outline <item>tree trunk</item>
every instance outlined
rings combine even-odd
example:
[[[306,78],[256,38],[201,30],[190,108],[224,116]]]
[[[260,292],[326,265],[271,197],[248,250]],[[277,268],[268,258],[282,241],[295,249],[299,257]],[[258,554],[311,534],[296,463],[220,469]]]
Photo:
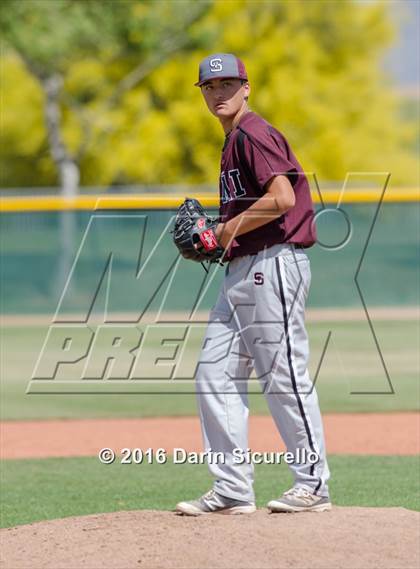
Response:
[[[45,116],[51,155],[58,169],[62,196],[71,197],[75,196],[78,192],[80,177],[79,167],[68,151],[62,137],[61,128],[61,111],[59,101],[59,97],[63,82],[62,76],[54,74],[43,81],[43,85],[46,96],[45,105]]]
[[[62,137],[61,112],[59,98],[63,80],[60,75],[55,74],[42,81],[45,94],[45,118],[51,155],[58,170],[61,190],[61,194],[67,198],[75,197],[78,193],[80,177],[80,171],[78,165],[69,152]],[[73,260],[76,242],[76,221],[75,212],[71,210],[60,211],[59,240],[59,259],[55,290],[58,297],[60,297],[68,278]]]

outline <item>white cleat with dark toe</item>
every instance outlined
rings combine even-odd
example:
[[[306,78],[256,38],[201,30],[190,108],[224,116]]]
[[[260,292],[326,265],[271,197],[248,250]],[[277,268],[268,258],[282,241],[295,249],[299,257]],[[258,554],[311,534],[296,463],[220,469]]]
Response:
[[[227,515],[250,514],[256,511],[256,507],[254,502],[241,501],[222,496],[218,494],[212,489],[197,500],[180,502],[176,507],[176,512],[186,515],[195,516],[217,513]]]
[[[308,511],[319,512],[331,510],[331,503],[329,497],[324,497],[313,494],[303,488],[292,488],[284,493],[279,499],[273,500],[268,503],[267,506],[270,511],[274,513],[289,512],[297,512]]]

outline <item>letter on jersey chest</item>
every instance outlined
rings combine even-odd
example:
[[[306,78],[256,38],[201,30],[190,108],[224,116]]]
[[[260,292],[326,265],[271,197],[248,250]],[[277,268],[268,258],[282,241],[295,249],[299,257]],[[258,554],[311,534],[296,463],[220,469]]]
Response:
[[[246,191],[241,182],[240,173],[238,169],[233,169],[226,172],[222,170],[220,180],[221,196],[221,200],[223,204],[241,197],[246,195]]]

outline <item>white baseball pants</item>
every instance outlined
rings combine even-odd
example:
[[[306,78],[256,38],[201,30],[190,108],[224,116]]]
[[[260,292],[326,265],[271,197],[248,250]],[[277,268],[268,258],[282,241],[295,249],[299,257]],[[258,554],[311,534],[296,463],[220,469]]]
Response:
[[[254,368],[279,433],[289,451],[295,456],[305,448],[306,453],[317,453],[319,462],[290,463],[296,487],[303,487],[321,496],[327,496],[329,471],[326,459],[322,421],[316,392],[307,369],[309,353],[308,339],[304,320],[305,304],[309,289],[311,276],[309,260],[303,249],[286,244],[279,244],[265,249],[254,255],[239,257],[230,262],[216,303],[211,312],[196,376],[197,396],[205,451],[222,452],[226,463],[209,462],[208,467],[215,478],[214,489],[220,494],[234,499],[249,501],[254,500],[253,484],[254,466],[248,462],[238,464],[233,449],[248,449],[248,379]]]

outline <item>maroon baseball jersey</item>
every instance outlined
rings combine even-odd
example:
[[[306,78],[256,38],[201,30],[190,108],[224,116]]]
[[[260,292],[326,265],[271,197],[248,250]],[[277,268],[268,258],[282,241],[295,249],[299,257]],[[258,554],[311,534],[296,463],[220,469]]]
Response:
[[[266,192],[266,184],[274,177],[282,174],[287,176],[293,187],[295,194],[295,206],[278,218],[254,230],[236,238],[226,256],[230,260],[236,257],[256,253],[263,248],[279,243],[292,243],[305,247],[311,247],[316,242],[316,231],[314,221],[314,210],[307,178],[284,136],[260,116],[252,112],[247,112],[241,118],[237,126],[226,138],[222,153],[220,183],[220,208],[219,213],[224,223],[248,208]]]

